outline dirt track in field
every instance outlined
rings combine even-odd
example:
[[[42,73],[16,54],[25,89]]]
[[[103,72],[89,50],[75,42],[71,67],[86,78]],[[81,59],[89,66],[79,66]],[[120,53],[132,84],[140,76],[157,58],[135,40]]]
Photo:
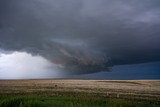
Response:
[[[60,95],[62,93],[78,93],[95,94],[99,96],[109,97],[126,98],[145,99],[149,99],[160,100],[160,80],[0,80],[0,95],[10,95],[15,94],[13,95],[20,94],[30,94],[47,95],[51,96],[56,94]]]

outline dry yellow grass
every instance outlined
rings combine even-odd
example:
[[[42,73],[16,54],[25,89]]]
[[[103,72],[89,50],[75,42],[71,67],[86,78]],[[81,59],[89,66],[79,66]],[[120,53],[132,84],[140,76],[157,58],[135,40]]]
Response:
[[[0,83],[0,93],[1,95],[10,94],[34,94],[49,95],[51,96],[56,94],[67,93],[80,93],[95,94],[100,96],[109,97],[127,98],[148,99],[153,99],[160,100],[160,80],[1,80]]]

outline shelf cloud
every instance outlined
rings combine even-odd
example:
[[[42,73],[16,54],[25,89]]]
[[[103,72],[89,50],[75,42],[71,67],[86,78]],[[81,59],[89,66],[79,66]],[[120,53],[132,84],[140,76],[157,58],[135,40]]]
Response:
[[[115,65],[132,64],[157,61],[160,61],[160,17],[160,1],[156,0],[135,0],[131,1],[125,0],[113,0],[115,1],[107,0],[50,0],[0,0],[0,49],[7,51],[14,52],[16,51],[21,52],[26,52],[31,54],[40,56],[44,58],[48,61],[54,64],[59,66],[59,69],[66,72],[78,74],[81,73],[89,73],[103,71],[109,71],[111,67]]]

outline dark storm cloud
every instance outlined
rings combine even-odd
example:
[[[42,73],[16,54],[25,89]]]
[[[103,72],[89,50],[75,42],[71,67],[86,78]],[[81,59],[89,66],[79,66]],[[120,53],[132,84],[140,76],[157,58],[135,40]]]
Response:
[[[114,65],[128,64],[133,63],[139,63],[155,61],[160,61],[160,17],[160,0],[134,0],[130,1],[126,0],[113,0],[115,1],[107,0],[49,0],[0,0],[0,48],[7,50],[20,51],[25,51],[33,54],[37,54],[42,56],[49,60],[55,64],[60,64],[64,71],[75,72],[81,73],[86,72],[106,71],[110,67]]]

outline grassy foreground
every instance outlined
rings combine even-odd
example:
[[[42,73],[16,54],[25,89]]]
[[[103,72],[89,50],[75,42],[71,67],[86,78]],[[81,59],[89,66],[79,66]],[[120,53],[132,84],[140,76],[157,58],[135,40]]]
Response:
[[[101,98],[97,97],[97,98],[87,96],[69,97],[62,96],[60,97],[49,97],[31,96],[15,96],[17,97],[6,96],[0,98],[0,107],[160,107],[160,103],[155,101],[149,101],[131,100],[121,99]]]
[[[1,80],[0,83],[0,107],[160,107],[160,80],[105,80]]]

